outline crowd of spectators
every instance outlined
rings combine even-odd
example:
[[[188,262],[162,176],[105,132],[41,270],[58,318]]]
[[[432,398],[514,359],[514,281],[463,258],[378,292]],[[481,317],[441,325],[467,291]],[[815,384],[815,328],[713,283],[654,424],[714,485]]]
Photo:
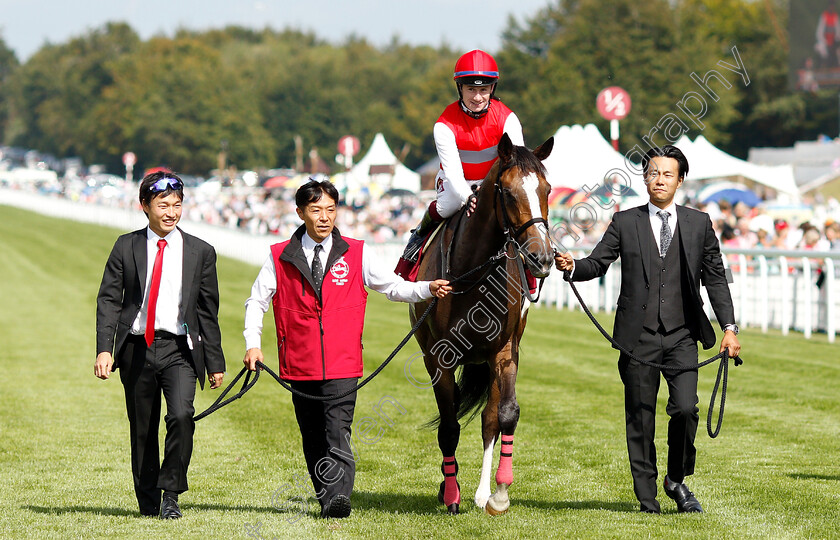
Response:
[[[302,223],[295,211],[294,188],[266,189],[241,185],[223,187],[217,182],[207,182],[194,186],[186,186],[182,219],[239,230],[258,235],[274,235],[287,239]],[[341,204],[337,218],[337,226],[342,234],[375,242],[404,242],[423,215],[424,207],[420,197],[413,194],[401,193],[392,195],[386,194],[377,199],[361,201],[349,206]],[[5,187],[39,192],[44,195],[76,201],[88,204],[127,208],[139,207],[136,182],[127,182],[115,176],[101,176],[96,178],[78,179],[64,179],[57,184],[0,182]]]
[[[751,208],[743,203],[732,205],[725,200],[711,204],[685,203],[708,213],[723,248],[775,248],[789,250],[840,251],[840,204],[832,199],[825,203],[812,205],[807,219],[769,214],[761,205]],[[302,223],[295,212],[294,188],[267,189],[237,185],[223,187],[216,181],[185,188],[184,219],[243,231],[257,235],[274,235],[287,239]],[[341,206],[336,225],[343,234],[373,242],[404,242],[421,217],[428,200],[413,194],[401,193]],[[114,177],[101,176],[87,179],[64,179],[57,186],[32,183],[13,184],[5,183],[6,187],[39,191],[46,195],[92,204],[129,208],[137,205],[136,184]],[[597,243],[609,223],[610,212],[604,212],[601,218],[578,230],[578,237],[573,239],[564,234],[567,229],[553,217],[555,240],[562,236],[566,247],[587,248]]]
[[[737,249],[767,249],[829,251],[840,251],[840,223],[839,219],[840,207],[835,199],[825,204],[814,204],[812,218],[798,221],[790,218],[773,217],[760,207],[751,208],[742,203],[732,205],[724,200],[715,205],[699,205],[700,209],[709,213],[722,246]]]
[[[246,189],[233,188],[220,191],[211,191],[199,189],[188,191],[184,207],[185,219],[247,231],[252,234],[275,235],[285,238],[291,235],[302,223],[295,212],[294,191],[289,189],[268,191],[260,188]],[[375,242],[403,241],[422,216],[422,209],[417,196],[386,195],[378,199],[352,206],[340,205],[336,224],[342,234]]]

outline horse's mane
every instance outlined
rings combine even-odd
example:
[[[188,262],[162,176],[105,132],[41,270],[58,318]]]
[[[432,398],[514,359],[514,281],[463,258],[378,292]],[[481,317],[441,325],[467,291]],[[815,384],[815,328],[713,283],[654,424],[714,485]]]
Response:
[[[532,151],[522,146],[514,146],[511,161],[508,163],[507,168],[515,167],[524,172],[533,172],[540,173],[544,176],[546,173],[545,165],[534,155]]]
[[[501,172],[515,167],[523,173],[534,172],[540,174],[545,177],[547,173],[546,169],[542,162],[535,156],[531,150],[523,146],[515,146],[514,144],[511,159],[505,166]],[[495,182],[501,166],[500,160],[497,159],[490,170],[482,183],[482,187],[486,183],[491,184]]]

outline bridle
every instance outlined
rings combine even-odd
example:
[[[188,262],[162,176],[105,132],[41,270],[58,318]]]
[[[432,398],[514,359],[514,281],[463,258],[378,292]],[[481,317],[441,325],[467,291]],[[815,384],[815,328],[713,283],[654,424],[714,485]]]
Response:
[[[496,216],[497,223],[503,231],[505,241],[500,251],[483,263],[458,276],[452,276],[450,267],[451,253],[454,246],[454,241],[450,242],[445,247],[445,242],[440,242],[442,268],[444,276],[451,276],[450,281],[471,283],[465,290],[452,292],[453,295],[464,294],[483,281],[495,265],[507,260],[515,261],[519,271],[523,294],[532,304],[538,300],[545,278],[540,278],[539,289],[536,296],[532,296],[528,289],[524,262],[529,255],[524,246],[517,241],[518,237],[533,225],[541,223],[548,229],[548,221],[542,217],[533,218],[520,226],[516,229],[507,212],[505,203],[506,199],[500,181],[503,173],[512,167],[499,167],[494,183],[494,212]],[[466,209],[458,215],[454,230],[458,230],[466,213]],[[467,280],[467,277],[482,272],[477,279]]]
[[[507,212],[506,197],[500,182],[503,173],[512,167],[507,166],[503,168],[501,166],[494,182],[494,187],[496,195],[494,202],[497,214],[501,213],[501,221],[500,225],[505,235],[506,241],[506,249],[509,244],[514,247],[518,253],[524,257],[528,255],[524,250],[523,246],[517,240],[527,229],[536,224],[543,224],[548,232],[549,226],[547,220],[541,216],[533,218],[529,220],[514,230],[514,225]]]

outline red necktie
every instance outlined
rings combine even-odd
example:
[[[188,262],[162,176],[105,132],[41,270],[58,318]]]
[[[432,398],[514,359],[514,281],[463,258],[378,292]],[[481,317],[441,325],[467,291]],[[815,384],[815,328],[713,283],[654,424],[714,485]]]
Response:
[[[167,243],[163,238],[157,242],[158,250],[154,263],[150,286],[147,313],[145,335],[145,339],[147,346],[151,346],[154,339],[156,306],[161,278],[164,249]]]

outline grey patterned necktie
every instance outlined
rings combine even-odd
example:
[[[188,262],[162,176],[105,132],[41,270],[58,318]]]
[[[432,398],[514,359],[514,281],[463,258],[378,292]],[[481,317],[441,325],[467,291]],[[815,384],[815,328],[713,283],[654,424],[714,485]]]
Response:
[[[662,225],[660,233],[660,256],[665,257],[672,240],[672,233],[668,223],[669,213],[663,210],[657,211],[657,215],[662,221]]]
[[[317,244],[314,249],[314,254],[311,267],[311,271],[316,291],[320,291],[324,273],[320,258],[320,254],[323,250],[323,246],[321,244]]]

